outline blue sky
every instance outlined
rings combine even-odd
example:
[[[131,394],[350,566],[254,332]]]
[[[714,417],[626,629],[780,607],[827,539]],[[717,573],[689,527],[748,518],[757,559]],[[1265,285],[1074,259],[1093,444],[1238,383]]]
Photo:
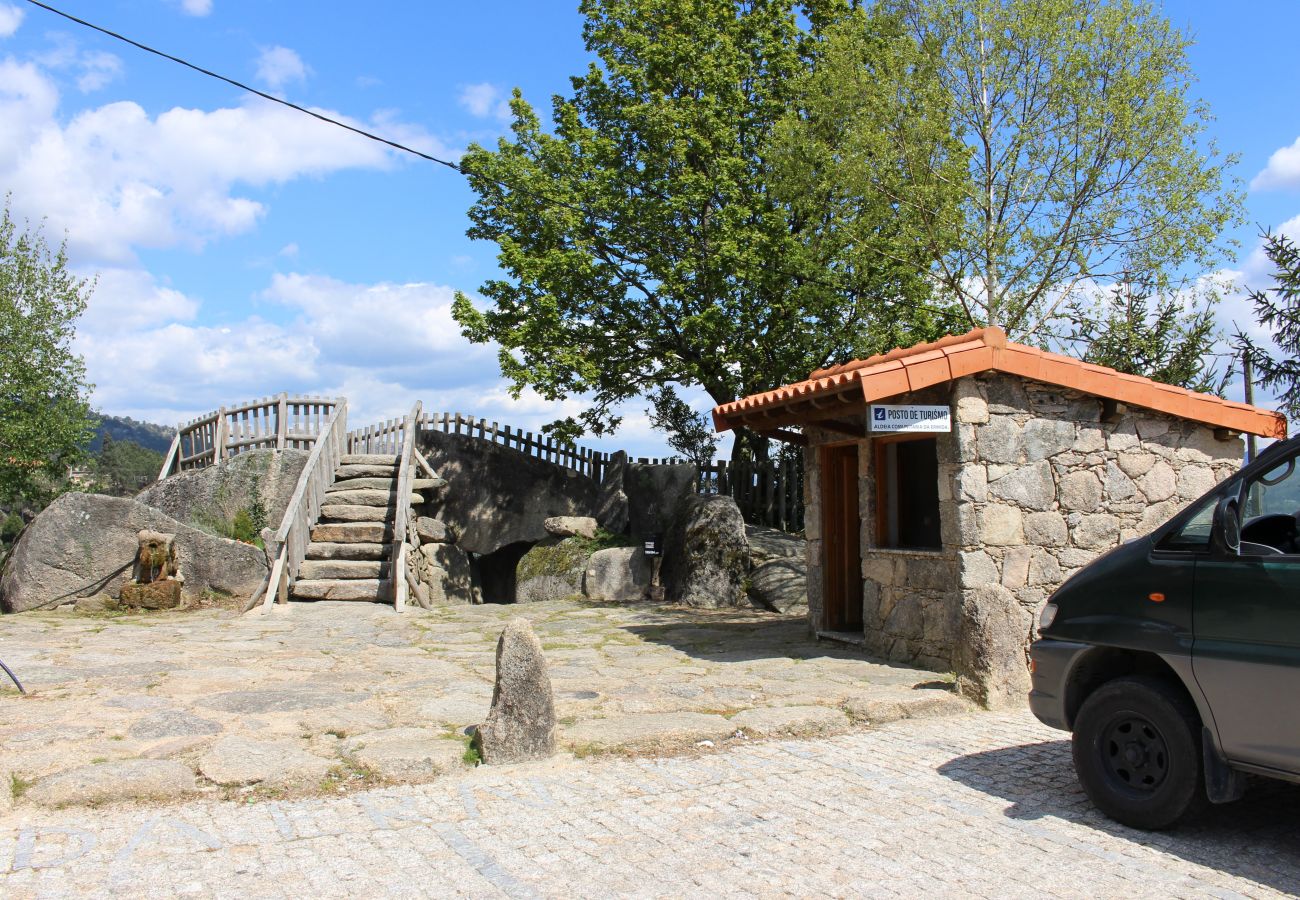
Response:
[[[473,292],[494,270],[495,247],[465,237],[471,194],[456,173],[322,125],[70,23],[21,0],[0,0],[0,185],[20,217],[45,221],[52,240],[66,233],[74,265],[100,280],[78,336],[102,410],[170,424],[222,404],[284,390],[348,395],[357,425],[402,413],[418,397],[428,409],[459,411],[531,428],[580,406],[508,397],[492,350],[462,340],[447,311],[453,289]],[[63,10],[299,103],[333,113],[433,154],[454,159],[469,142],[493,142],[506,126],[502,102],[515,85],[541,110],[587,64],[575,2],[400,3],[383,0],[362,5],[294,0],[59,0]],[[1235,233],[1243,248],[1230,270],[1242,284],[1266,283],[1266,266],[1257,253],[1257,224],[1300,233],[1300,88],[1293,77],[1292,47],[1300,24],[1300,5],[1284,0],[1228,4],[1206,0],[1169,0],[1165,12],[1196,37],[1190,56],[1199,91],[1217,117],[1212,134],[1224,150],[1239,154],[1252,223]],[[594,444],[662,456],[663,444],[634,403],[619,436]],[[1231,299],[1222,307],[1225,327],[1245,314],[1245,304]]]

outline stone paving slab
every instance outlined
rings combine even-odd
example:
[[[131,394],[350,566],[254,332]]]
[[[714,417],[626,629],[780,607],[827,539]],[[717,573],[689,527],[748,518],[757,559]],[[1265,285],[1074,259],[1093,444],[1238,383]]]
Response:
[[[662,759],[599,758],[470,770],[455,778],[326,798],[248,803],[197,801],[161,808],[129,807],[0,813],[0,895],[15,900],[43,897],[509,897],[1026,897],[1274,897],[1300,893],[1300,786],[1255,782],[1245,798],[1173,833],[1145,834],[1111,823],[1090,807],[1074,780],[1066,737],[1018,713],[907,721],[830,738],[753,742],[714,752]]]
[[[520,614],[531,621],[546,654],[554,688],[561,746],[577,753],[663,753],[752,736],[831,733],[898,718],[942,700],[948,713],[965,711],[944,674],[871,662],[856,648],[809,640],[804,620],[755,611],[707,611],[656,605],[608,606],[568,602],[395,611],[384,605],[320,602],[295,604],[241,617],[217,610],[106,616],[48,613],[0,617],[0,654],[30,688],[26,698],[0,686],[0,762],[16,776],[18,807],[31,803],[25,792],[57,774],[125,760],[165,760],[190,767],[198,789],[230,798],[256,792],[296,797],[334,787],[436,779],[462,767],[468,729],[485,719],[492,698],[496,640],[507,619]],[[272,763],[278,751],[287,762],[279,770]]]

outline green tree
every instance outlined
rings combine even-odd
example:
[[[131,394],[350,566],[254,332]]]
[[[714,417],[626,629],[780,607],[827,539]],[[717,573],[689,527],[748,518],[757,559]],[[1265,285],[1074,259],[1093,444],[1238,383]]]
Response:
[[[666,385],[650,394],[651,406],[649,411],[651,426],[665,433],[670,447],[689,461],[701,467],[712,462],[719,440],[708,421],[700,415],[678,395],[673,385]]]
[[[938,54],[937,77],[946,95],[945,108],[966,148],[967,177],[956,183],[964,194],[955,219],[938,207],[918,215],[942,291],[961,304],[968,323],[1000,325],[1015,337],[1043,339],[1045,327],[1080,294],[1133,273],[1158,294],[1169,292],[1185,270],[1211,271],[1224,257],[1219,237],[1225,227],[1241,221],[1242,193],[1226,173],[1234,158],[1222,156],[1203,134],[1211,114],[1189,93],[1193,79],[1185,53],[1190,40],[1143,0],[879,0],[875,9],[899,16],[918,43]],[[848,163],[839,173],[847,182],[866,181],[859,193],[878,183],[873,171]],[[892,137],[898,155],[913,158],[905,133]],[[902,207],[921,202],[909,194],[891,192]],[[826,87],[833,96],[843,89],[832,79]]]
[[[0,220],[0,500],[41,504],[59,489],[69,465],[83,457],[83,449],[92,436],[95,423],[88,406],[84,361],[71,349],[76,320],[84,310],[93,286],[69,272],[64,245],[52,252],[39,230],[19,230],[11,217],[7,202]]]
[[[1235,340],[1250,358],[1254,368],[1256,385],[1275,392],[1281,410],[1294,422],[1300,419],[1300,251],[1293,239],[1283,234],[1265,233],[1263,250],[1273,266],[1274,287],[1250,291],[1257,322],[1271,333],[1274,349],[1263,346],[1239,330]]]
[[[459,294],[453,311],[468,339],[500,344],[500,365],[516,393],[530,387],[547,400],[587,394],[592,402],[581,415],[547,426],[564,440],[617,427],[616,404],[669,384],[700,385],[718,404],[794,380],[829,362],[934,335],[950,325],[942,312],[929,309],[928,246],[918,242],[914,211],[889,198],[915,192],[943,205],[934,170],[878,159],[875,180],[891,190],[847,193],[824,177],[799,179],[801,162],[829,163],[818,142],[782,130],[789,109],[799,107],[827,33],[852,18],[865,33],[873,24],[846,0],[583,0],[585,46],[597,57],[585,74],[572,79],[573,96],[553,98],[554,133],[546,132],[532,107],[515,91],[512,134],[493,150],[471,145],[461,164],[479,198],[471,210],[471,237],[497,242],[505,278],[488,281],[480,289],[491,305],[482,310]],[[896,31],[871,32],[880,52],[900,55],[899,72],[912,73],[913,41]],[[829,104],[803,109],[820,128],[829,129]],[[742,434],[735,456],[766,445]]]
[[[95,462],[95,470],[100,489],[113,495],[127,496],[136,494],[156,478],[165,456],[129,440],[114,440],[110,434],[104,433],[101,450]]]
[[[1065,313],[1072,326],[1070,341],[1083,349],[1082,358],[1088,362],[1197,391],[1222,394],[1232,369],[1221,370],[1214,362],[1213,350],[1220,337],[1213,318],[1217,300],[1213,291],[1186,294],[1170,293],[1155,297],[1141,286],[1127,281],[1115,285],[1106,301],[1095,304],[1076,298]]]

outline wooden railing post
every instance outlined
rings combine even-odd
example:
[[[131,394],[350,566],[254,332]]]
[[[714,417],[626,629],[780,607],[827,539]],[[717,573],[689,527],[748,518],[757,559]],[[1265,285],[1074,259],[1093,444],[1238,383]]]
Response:
[[[287,441],[288,429],[287,417],[288,411],[288,397],[287,393],[283,392],[279,395],[277,407],[276,446],[277,451],[285,449]]]

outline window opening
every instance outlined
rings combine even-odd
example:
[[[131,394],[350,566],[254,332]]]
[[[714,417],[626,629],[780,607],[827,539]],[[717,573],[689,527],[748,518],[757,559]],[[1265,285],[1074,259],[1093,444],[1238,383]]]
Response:
[[[937,440],[932,437],[912,440],[880,442],[877,447],[878,545],[885,548],[941,550],[938,479]]]

